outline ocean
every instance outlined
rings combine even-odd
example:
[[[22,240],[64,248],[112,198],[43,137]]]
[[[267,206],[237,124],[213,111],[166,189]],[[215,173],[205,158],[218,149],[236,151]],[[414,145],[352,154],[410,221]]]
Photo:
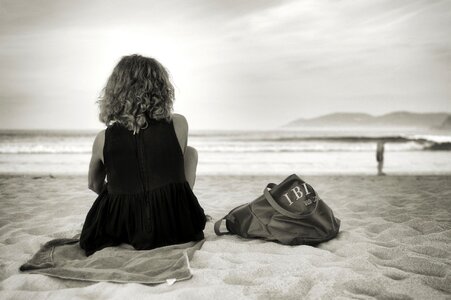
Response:
[[[277,130],[275,131],[191,131],[189,138],[189,144],[197,149],[199,154],[198,175],[250,175],[273,174],[289,175],[293,173],[313,175],[334,174],[376,174],[376,165],[375,154],[377,141],[381,139],[386,140],[384,171],[388,174],[451,174],[451,134],[438,131],[421,133],[392,131],[376,132],[365,132],[361,130],[349,131],[327,131],[323,130],[313,131]],[[37,131],[5,130],[0,132],[0,174],[70,174],[87,175],[92,144],[96,133],[91,131]]]

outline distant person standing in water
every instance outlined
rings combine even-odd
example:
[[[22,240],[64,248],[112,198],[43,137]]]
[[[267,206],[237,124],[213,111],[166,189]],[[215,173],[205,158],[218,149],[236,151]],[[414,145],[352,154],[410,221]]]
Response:
[[[384,158],[384,141],[380,141],[377,143],[376,158],[376,159],[378,163],[378,175],[385,175],[382,170],[383,170]]]
[[[132,245],[136,250],[149,249],[203,239],[206,220],[204,212],[192,190],[196,178],[197,153],[194,148],[187,146],[188,132],[188,123],[182,115],[172,113],[174,89],[166,69],[155,59],[138,55],[130,55],[122,58],[114,69],[99,100],[101,121],[108,126],[98,134],[94,141],[92,157],[89,168],[89,186],[98,196],[86,217],[80,239],[80,245],[88,256],[106,247],[127,243]]]

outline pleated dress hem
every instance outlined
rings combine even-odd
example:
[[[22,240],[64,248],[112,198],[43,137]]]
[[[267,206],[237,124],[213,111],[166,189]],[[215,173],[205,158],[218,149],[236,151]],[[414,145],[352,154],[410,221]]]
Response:
[[[85,250],[86,255],[90,256],[95,252],[109,246],[116,246],[122,243],[129,243],[137,250],[148,250],[164,246],[200,240],[204,238],[203,231],[205,227],[206,219],[204,212],[187,181],[170,183],[150,190],[132,194],[109,193],[107,185],[98,196],[87,215],[80,238],[80,247]]]

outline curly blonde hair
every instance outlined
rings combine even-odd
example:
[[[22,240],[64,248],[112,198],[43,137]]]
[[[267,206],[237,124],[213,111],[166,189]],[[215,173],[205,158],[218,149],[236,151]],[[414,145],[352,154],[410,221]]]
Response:
[[[168,72],[156,59],[135,54],[134,55],[124,56],[117,64],[109,78],[99,98],[98,102],[100,110],[99,119],[108,126],[113,123],[118,122],[135,133],[148,126],[146,116],[158,120],[165,119],[168,121],[171,119],[174,99],[174,88],[169,78]]]

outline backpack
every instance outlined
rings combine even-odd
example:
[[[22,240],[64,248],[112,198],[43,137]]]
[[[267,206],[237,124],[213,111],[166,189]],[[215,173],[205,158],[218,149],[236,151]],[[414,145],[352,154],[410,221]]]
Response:
[[[265,188],[262,195],[250,203],[244,204],[233,209],[227,215],[216,222],[214,228],[216,235],[235,234],[245,238],[259,238],[288,245],[314,245],[334,238],[338,233],[340,225],[340,220],[334,216],[332,211],[311,186],[293,173],[279,184],[269,183]],[[224,219],[226,223],[227,232],[221,232],[220,227]]]

